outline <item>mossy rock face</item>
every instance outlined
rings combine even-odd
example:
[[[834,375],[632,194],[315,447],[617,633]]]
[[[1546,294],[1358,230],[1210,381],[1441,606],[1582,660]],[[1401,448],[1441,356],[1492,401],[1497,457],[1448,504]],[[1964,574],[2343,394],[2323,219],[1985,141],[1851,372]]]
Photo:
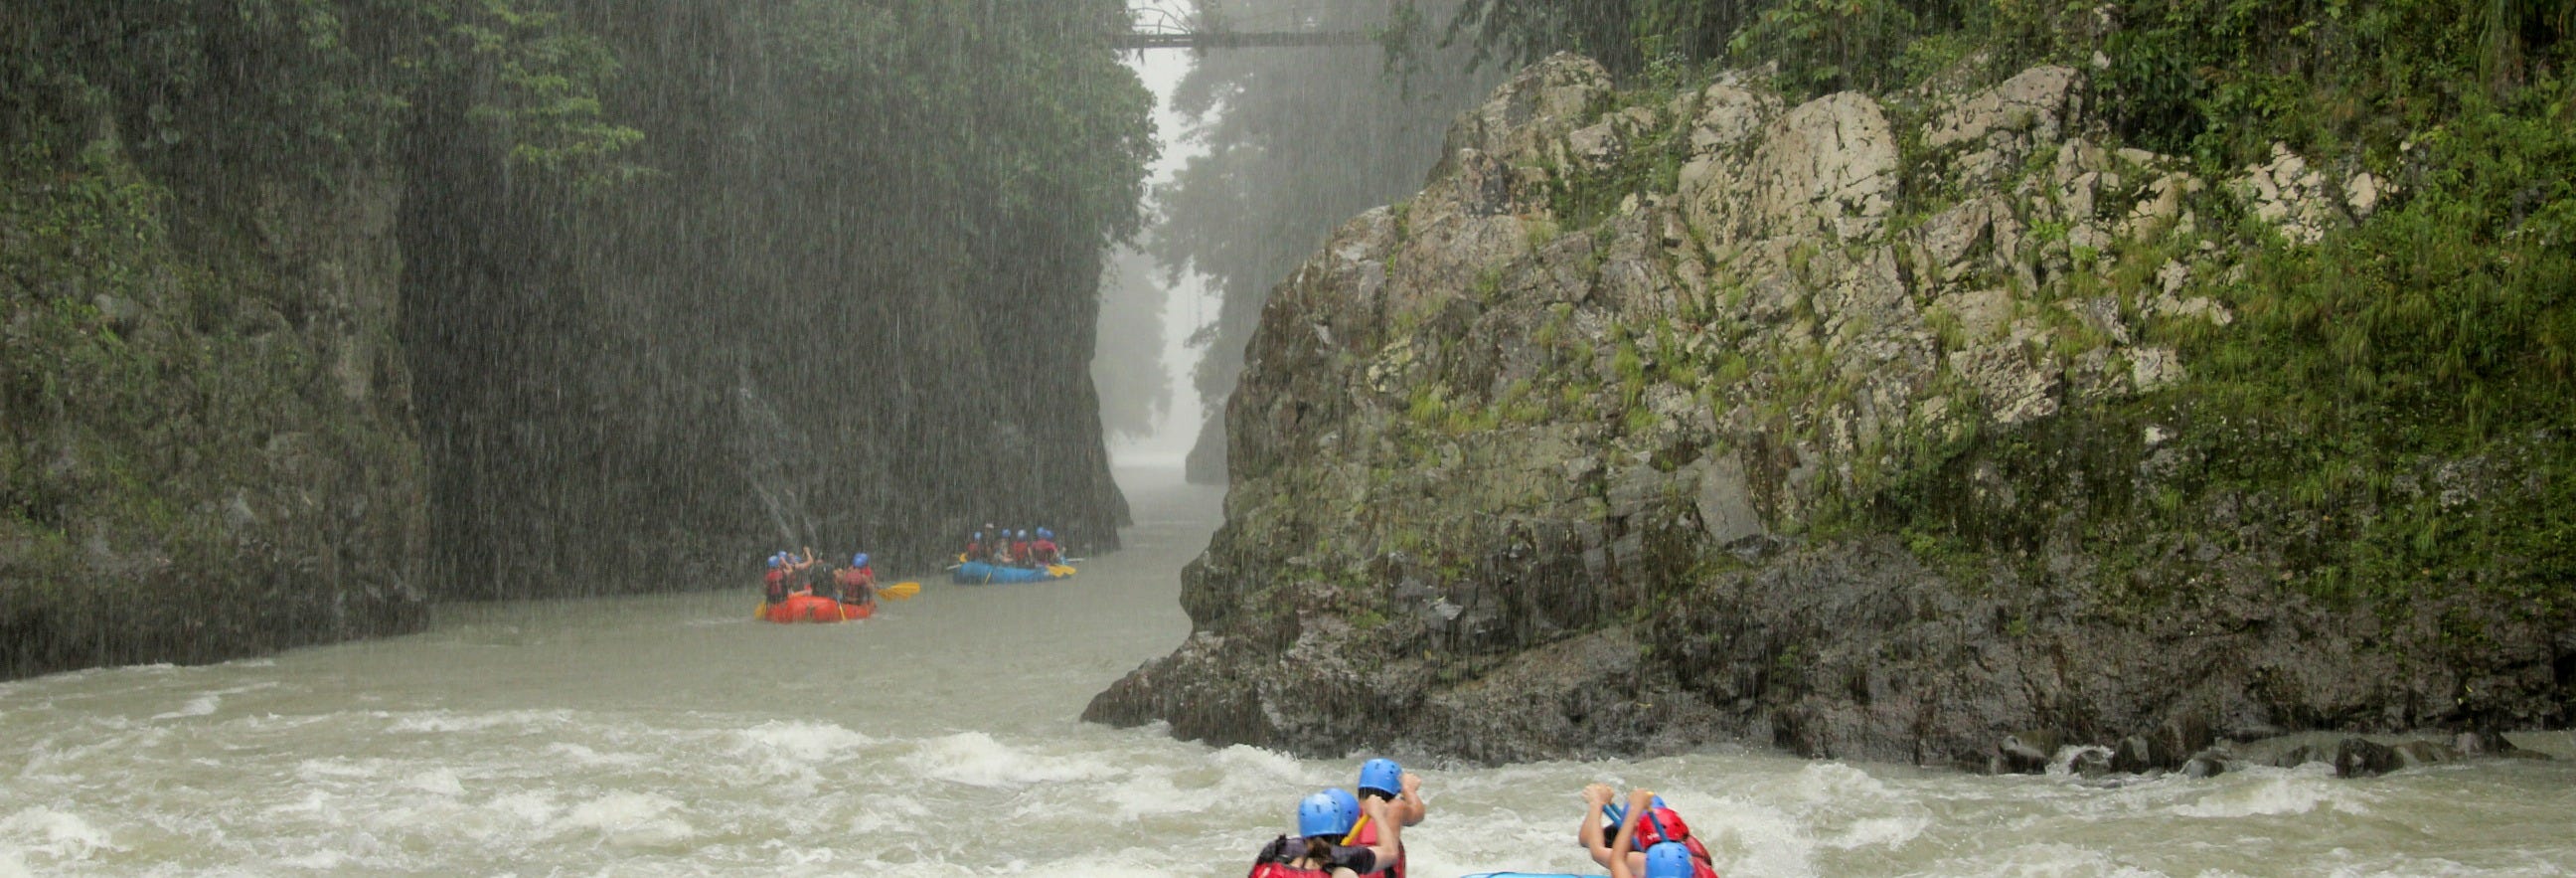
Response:
[[[417,629],[427,618],[419,585],[424,533],[420,455],[409,421],[409,381],[392,339],[399,258],[389,241],[394,189],[389,178],[364,175],[332,194],[288,186],[261,190],[229,218],[195,217],[177,233],[172,198],[105,145],[71,159],[21,149],[0,171],[0,236],[24,243],[0,257],[0,300],[6,312],[0,362],[8,387],[0,413],[0,677],[103,664],[212,661],[309,643]]]
[[[1988,768],[2007,733],[2034,729],[2101,746],[2180,724],[2237,737],[2320,727],[2373,731],[2565,719],[2576,652],[2576,604],[2567,587],[2576,426],[2539,388],[2564,368],[2569,304],[2531,292],[2576,272],[2566,254],[2504,240],[2515,262],[2443,256],[2458,289],[2423,296],[2386,284],[2409,222],[2462,207],[2315,205],[2330,187],[2280,185],[2287,158],[2244,172],[2272,184],[2206,185],[2178,159],[2121,147],[2082,116],[2083,73],[2043,66],[1989,87],[1907,94],[1904,113],[1853,92],[1783,108],[1757,79],[1730,73],[1689,100],[1594,90],[1580,116],[1525,113],[1588,69],[1562,56],[1516,78],[1451,136],[1453,153],[1406,208],[1407,237],[1347,224],[1271,301],[1228,417],[1236,454],[1228,521],[1183,584],[1198,634],[1097,699],[1088,716],[1120,723],[1170,719],[1178,733],[1321,753],[1395,747],[1490,760],[1650,753],[1723,739],[1776,745],[1802,754]],[[2533,321],[2490,325],[2511,349],[2431,349],[2383,320],[2445,300]],[[1289,691],[1349,693],[1369,722],[1316,725]],[[1583,724],[1462,717],[1468,707],[1584,715]],[[2369,371],[2427,367],[2469,391],[2445,401],[2418,376]],[[2373,418],[2342,424],[2337,405]]]

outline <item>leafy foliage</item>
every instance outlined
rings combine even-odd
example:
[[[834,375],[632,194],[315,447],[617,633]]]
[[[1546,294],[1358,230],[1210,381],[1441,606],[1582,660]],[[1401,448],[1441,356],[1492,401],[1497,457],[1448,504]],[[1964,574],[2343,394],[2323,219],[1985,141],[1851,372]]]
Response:
[[[381,160],[425,90],[462,79],[475,80],[476,116],[524,162],[551,173],[602,174],[638,134],[603,117],[597,89],[617,72],[615,62],[592,38],[565,28],[552,0],[236,0],[220,3],[103,3],[39,0],[19,6],[8,58],[0,63],[0,132],[67,152],[107,129],[117,132],[138,157],[167,175],[203,179],[212,166],[292,169],[320,185],[339,180],[349,169]]]

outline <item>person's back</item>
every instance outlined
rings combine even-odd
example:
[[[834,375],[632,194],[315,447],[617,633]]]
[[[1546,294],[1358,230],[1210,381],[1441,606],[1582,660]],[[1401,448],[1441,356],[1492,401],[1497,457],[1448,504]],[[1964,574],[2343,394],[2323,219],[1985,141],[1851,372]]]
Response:
[[[775,604],[783,602],[788,596],[787,574],[781,556],[773,555],[769,560],[769,568],[764,577],[764,603]]]
[[[836,578],[840,587],[840,601],[862,605],[874,603],[876,583],[872,568],[869,564],[870,558],[866,553],[856,553],[853,557],[853,566],[838,572]]]
[[[1417,825],[1424,817],[1425,806],[1418,793],[1420,781],[1418,776],[1404,772],[1398,763],[1387,759],[1372,759],[1362,765],[1358,785],[1358,800],[1364,802],[1375,800],[1386,803],[1386,815],[1401,826]],[[1346,839],[1347,844],[1375,845],[1380,835],[1376,822],[1363,819]],[[1399,845],[1394,860],[1383,868],[1387,878],[1405,878],[1406,856]]]
[[[1378,822],[1387,822],[1382,802],[1356,803],[1348,793],[1335,789],[1314,793],[1301,801],[1298,811],[1298,837],[1278,836],[1260,851],[1246,878],[1355,878],[1380,871],[1380,864],[1397,858],[1400,845],[1400,823],[1389,823],[1383,844],[1357,845],[1341,844],[1337,839],[1351,832],[1361,813]]]
[[[1668,848],[1682,853],[1688,865],[1681,878],[1719,878],[1708,850],[1691,834],[1687,824],[1658,796],[1643,790],[1631,791],[1631,802],[1626,808],[1611,804],[1611,790],[1606,784],[1592,784],[1583,793],[1590,807],[1578,834],[1596,863],[1610,869],[1613,875],[1634,878],[1648,874],[1648,850]],[[1591,818],[1597,812],[1607,825],[1596,826]]]

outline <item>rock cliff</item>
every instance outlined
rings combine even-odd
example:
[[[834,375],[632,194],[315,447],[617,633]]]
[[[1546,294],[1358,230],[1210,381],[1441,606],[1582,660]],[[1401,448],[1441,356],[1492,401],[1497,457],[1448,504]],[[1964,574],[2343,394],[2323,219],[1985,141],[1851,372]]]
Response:
[[[2217,176],[2177,159],[2105,142],[2080,71],[2048,66],[1884,96],[1843,93],[1792,103],[1757,74],[1730,74],[1680,94],[1622,92],[1589,60],[1561,55],[1524,71],[1452,126],[1444,159],[1415,198],[1353,218],[1271,297],[1227,413],[1232,477],[1225,524],[1182,580],[1192,637],[1096,697],[1085,718],[1122,725],[1167,720],[1174,734],[1330,755],[1360,748],[1500,760],[1666,752],[1725,740],[1777,745],[1800,754],[1973,767],[2029,767],[2017,754],[2127,741],[2148,766],[2174,766],[2211,740],[2319,727],[2366,731],[2563,721],[2576,648],[2567,609],[2455,588],[2397,601],[2340,599],[2332,586],[2336,517],[2244,473],[2280,446],[2200,404],[2188,352],[2233,330],[2251,252],[2312,244],[2402,196],[2385,178],[2278,149],[2270,163]],[[2514,474],[2518,458],[2564,460],[2565,438],[2545,432],[2499,440],[2477,459],[2418,459],[2383,502],[2428,502],[2435,482],[2514,508],[2534,508],[2567,487]]]
[[[427,619],[421,573],[426,527],[408,372],[394,338],[401,259],[391,233],[400,189],[395,174],[356,168],[330,192],[275,177],[221,188],[221,209],[186,204],[144,175],[109,137],[93,142],[77,160],[56,163],[35,148],[16,151],[0,174],[0,387],[0,499],[0,679],[101,664],[206,661],[312,643],[413,630]]]

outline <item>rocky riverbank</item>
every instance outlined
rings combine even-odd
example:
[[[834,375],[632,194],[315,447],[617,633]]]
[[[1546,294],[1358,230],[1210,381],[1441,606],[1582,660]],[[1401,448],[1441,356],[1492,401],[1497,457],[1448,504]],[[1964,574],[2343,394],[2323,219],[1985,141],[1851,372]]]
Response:
[[[2105,98],[2071,67],[1961,73],[1904,93],[1789,100],[1759,74],[1731,74],[1678,93],[1622,92],[1589,60],[1561,55],[1522,72],[1452,128],[1446,157],[1418,196],[1353,218],[1271,298],[1227,414],[1231,484],[1225,525],[1183,577],[1193,636],[1095,698],[1085,718],[1122,725],[1165,720],[1176,735],[1329,755],[1362,748],[1493,761],[1667,752],[1725,740],[1777,746],[1805,755],[1983,768],[2034,768],[2016,754],[2096,744],[2140,769],[2177,767],[2212,742],[2318,729],[2365,732],[2564,723],[2576,664],[2575,608],[2529,595],[2554,574],[2551,550],[2499,552],[2459,571],[2396,570],[2362,549],[2382,516],[2427,509],[2508,521],[2500,546],[2549,530],[2568,442],[2549,429],[2495,437],[2471,455],[2420,455],[2351,476],[2373,486],[2364,501],[2266,469],[2334,425],[2286,426],[2237,416],[2199,356],[2237,356],[2243,308],[2263,306],[2270,261],[2368,222],[2407,189],[2365,162],[2276,151],[2268,163],[2220,172],[2112,142],[2085,105]]]

